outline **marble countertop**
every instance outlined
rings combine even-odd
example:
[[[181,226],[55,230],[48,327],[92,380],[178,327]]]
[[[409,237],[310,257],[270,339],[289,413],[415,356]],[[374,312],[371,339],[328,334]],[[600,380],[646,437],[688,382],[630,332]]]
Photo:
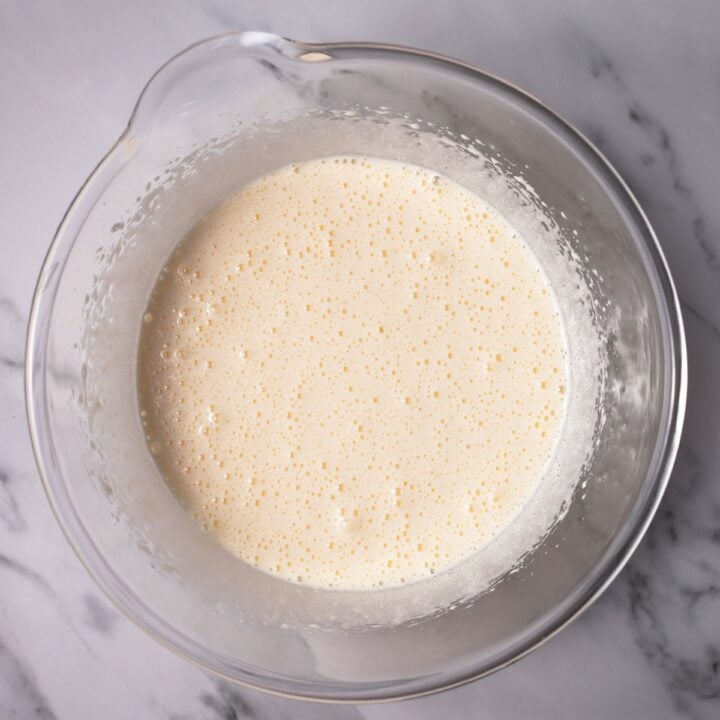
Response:
[[[525,718],[554,720],[581,718],[720,718],[720,204],[717,199],[720,152],[720,6],[712,0],[646,0],[597,2],[456,0],[432,3],[409,0],[270,2],[263,0],[142,0],[35,3],[7,0],[0,5],[0,221],[3,261],[0,265],[0,709],[0,718],[144,718],[201,719],[364,718],[368,720],[456,718]],[[140,87],[159,64],[194,40],[234,29],[269,30],[304,40],[378,40],[418,46],[455,56],[507,78],[538,96],[590,136],[624,175],[651,218],[666,253],[682,300],[688,339],[690,382],[685,434],[670,487],[650,531],[625,570],[595,605],[547,644],[510,668],[468,686],[424,699],[365,707],[318,705],[271,697],[219,681],[162,648],[117,612],[86,574],[55,523],[36,470],[26,427],[23,393],[24,334],[36,275],[56,226],[74,193],[124,127]]]

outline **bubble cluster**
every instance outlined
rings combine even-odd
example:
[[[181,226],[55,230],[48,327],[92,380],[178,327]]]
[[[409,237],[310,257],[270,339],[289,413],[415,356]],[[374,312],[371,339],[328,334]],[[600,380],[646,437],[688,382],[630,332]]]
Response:
[[[241,559],[286,579],[323,587],[364,588],[403,584],[436,573],[470,555],[507,525],[533,492],[553,452],[563,417],[568,379],[563,331],[553,295],[534,256],[508,223],[483,200],[444,177],[412,165],[360,157],[335,157],[289,166],[261,178],[234,195],[203,219],[178,247],[159,278],[142,321],[138,370],[139,397],[149,448],[174,492],[202,526]]]

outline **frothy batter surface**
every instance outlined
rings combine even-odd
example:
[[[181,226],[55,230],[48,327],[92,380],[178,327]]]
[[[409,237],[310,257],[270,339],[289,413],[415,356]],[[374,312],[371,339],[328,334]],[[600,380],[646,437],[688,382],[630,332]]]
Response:
[[[335,588],[369,588],[413,581],[440,571],[472,554],[510,522],[535,489],[552,454],[564,413],[567,372],[563,331],[553,295],[532,253],[507,222],[480,198],[443,177],[415,166],[371,158],[336,157],[290,166],[263,177],[231,197],[201,221],[176,250],[159,279],[148,306],[140,339],[138,378],[141,413],[150,448],[172,490],[204,528],[241,559],[288,580]]]

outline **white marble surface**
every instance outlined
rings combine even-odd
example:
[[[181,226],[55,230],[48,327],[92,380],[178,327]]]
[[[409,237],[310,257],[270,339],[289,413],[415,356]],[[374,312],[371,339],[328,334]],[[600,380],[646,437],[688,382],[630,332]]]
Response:
[[[558,719],[589,718],[720,718],[720,205],[716,199],[720,156],[719,5],[712,0],[647,0],[598,2],[455,0],[434,3],[405,0],[270,2],[263,0],[158,0],[35,2],[4,0],[0,5],[0,242],[0,588],[0,718],[187,718],[214,719],[349,718],[388,719],[455,717]],[[36,274],[56,226],[76,190],[120,132],[145,78],[166,58],[197,38],[235,29],[265,29],[307,40],[379,40],[419,46],[456,56],[508,78],[539,96],[593,138],[626,177],[654,222],[682,297],[689,343],[690,380],[687,428],[670,488],[649,533],[629,565],[605,595],[575,623],[528,658],[485,680],[431,698],[379,706],[322,706],[277,699],[221,683],[163,649],[115,611],[82,569],[55,523],[36,472],[25,423],[22,378],[24,332]]]

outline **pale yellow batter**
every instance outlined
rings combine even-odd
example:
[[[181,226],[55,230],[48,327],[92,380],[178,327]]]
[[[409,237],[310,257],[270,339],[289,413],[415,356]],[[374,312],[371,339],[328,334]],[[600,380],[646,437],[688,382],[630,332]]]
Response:
[[[467,558],[507,525],[532,494],[553,452],[563,417],[567,379],[564,335],[554,298],[536,259],[508,223],[483,200],[444,177],[415,166],[371,158],[335,157],[286,167],[243,188],[202,220],[176,250],[160,277],[147,308],[140,340],[138,379],[141,413],[150,448],[172,490],[203,527],[239,558],[280,577],[317,586],[353,589],[393,585],[423,578]]]

